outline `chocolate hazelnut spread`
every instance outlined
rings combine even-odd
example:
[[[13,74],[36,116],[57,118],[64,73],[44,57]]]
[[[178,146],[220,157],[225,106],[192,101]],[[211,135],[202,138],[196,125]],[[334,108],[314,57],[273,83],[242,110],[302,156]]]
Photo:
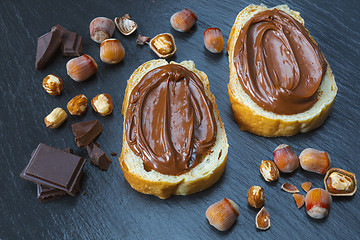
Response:
[[[179,175],[188,171],[201,162],[204,156],[215,142],[217,128],[213,113],[212,104],[205,93],[203,84],[196,74],[181,66],[176,64],[169,64],[154,69],[147,73],[133,89],[130,97],[125,119],[126,140],[134,153],[142,158],[145,169],[150,170],[152,169],[163,174],[170,175]]]
[[[276,9],[263,11],[257,14],[248,21],[241,30],[235,46],[233,59],[241,85],[254,102],[264,109],[279,114],[283,114],[287,115],[300,113],[306,111],[316,103],[317,99],[316,93],[327,68],[327,63],[322,55],[318,46],[310,37],[307,31],[302,24],[284,12]]]

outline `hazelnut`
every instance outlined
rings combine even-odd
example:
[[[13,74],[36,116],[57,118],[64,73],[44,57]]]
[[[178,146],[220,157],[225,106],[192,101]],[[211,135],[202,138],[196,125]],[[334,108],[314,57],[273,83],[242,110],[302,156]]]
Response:
[[[355,174],[352,173],[338,168],[332,168],[328,170],[324,179],[325,188],[331,195],[336,196],[350,196],[354,195],[357,189],[357,183],[356,179]]]
[[[98,68],[97,64],[94,59],[90,56],[86,54],[79,57],[69,60],[66,65],[67,70],[67,74],[74,80],[80,82],[81,82],[87,79],[96,72]]]
[[[308,192],[305,198],[305,202],[307,214],[311,217],[317,219],[321,219],[325,217],[329,214],[330,208],[332,203],[332,199],[330,194],[326,191],[322,189],[318,188],[314,188]]]
[[[266,207],[262,207],[260,211],[257,214],[255,218],[256,227],[261,230],[266,230],[270,228],[270,215],[265,208]]]
[[[115,30],[115,25],[113,21],[112,20],[105,17],[97,17],[91,21],[89,28],[90,28],[90,33],[91,39],[98,43],[100,43],[104,41],[106,39],[110,38],[113,34]]]
[[[197,17],[194,12],[186,8],[182,10],[173,14],[171,18],[170,17],[170,22],[173,28],[178,31],[181,32],[186,32],[190,30],[197,20]]]
[[[265,181],[269,182],[276,181],[280,176],[279,170],[278,169],[276,165],[273,161],[265,160],[264,159],[261,163],[260,168],[260,172],[265,180]]]
[[[49,127],[54,129],[59,127],[67,118],[67,114],[66,113],[62,108],[58,107],[59,108],[55,108],[50,114],[45,117],[44,121],[46,125],[46,127]]]
[[[312,148],[307,148],[302,151],[299,157],[301,166],[304,170],[314,172],[321,174],[325,174],[328,169],[329,169],[331,162],[329,155],[326,152],[317,150]]]
[[[160,34],[151,39],[149,43],[150,44],[150,48],[161,58],[166,58],[170,57],[175,54],[175,53],[177,49],[175,44],[175,40],[173,36],[171,34],[167,33],[163,33],[161,34]]]
[[[252,186],[248,191],[248,201],[249,205],[255,208],[260,208],[264,205],[265,201],[264,190],[262,187],[258,186]]]
[[[100,114],[100,115],[105,116],[111,114],[111,113],[113,109],[113,102],[111,97],[109,94],[103,93],[105,94],[99,94],[96,96],[91,100],[91,104],[94,110]]]
[[[206,213],[206,217],[211,225],[220,231],[225,231],[229,229],[233,224],[236,220],[239,215],[239,209],[236,203],[229,199],[225,198],[224,199],[211,205],[207,210]]]
[[[88,100],[85,95],[79,94],[81,95],[78,95],[73,98],[68,102],[67,107],[68,110],[71,115],[83,115],[86,111],[88,103]]]
[[[63,89],[63,84],[62,80],[58,77],[54,75],[50,74],[51,75],[47,75],[43,80],[42,86],[46,91],[48,93],[51,95],[55,96],[61,94],[61,93]]]
[[[125,55],[125,51],[122,45],[118,39],[106,39],[101,43],[100,48],[100,57],[103,62],[110,64],[116,64],[120,62],[124,57]]]
[[[300,191],[295,187],[295,186],[291,184],[286,182],[287,183],[284,183],[281,187],[281,189],[289,193],[296,193]]]
[[[273,151],[273,155],[274,161],[280,171],[286,173],[290,173],[297,169],[299,165],[299,160],[297,156],[290,146],[286,144],[281,144]]]
[[[206,49],[213,53],[220,53],[224,47],[224,41],[221,30],[218,28],[209,28],[207,29],[206,29],[203,35],[204,40],[204,44],[206,48]]]

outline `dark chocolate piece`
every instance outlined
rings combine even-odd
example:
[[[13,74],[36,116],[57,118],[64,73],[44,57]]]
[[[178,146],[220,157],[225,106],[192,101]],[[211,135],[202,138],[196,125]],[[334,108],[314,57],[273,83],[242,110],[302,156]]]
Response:
[[[58,24],[51,29],[58,29],[63,32],[61,47],[62,55],[65,56],[78,56],[82,55],[83,51],[82,46],[82,38],[78,33],[70,31]]]
[[[62,40],[62,33],[59,29],[54,29],[49,32],[38,38],[37,45],[37,49],[35,66],[37,70],[42,70],[45,66],[53,56],[60,45]]]
[[[108,158],[104,151],[100,149],[98,145],[95,143],[90,143],[87,147],[87,151],[89,156],[90,162],[91,164],[95,165],[101,169],[103,170],[107,170],[112,162],[112,160]]]
[[[81,122],[72,124],[72,130],[75,137],[75,141],[76,141],[78,147],[84,147],[90,144],[102,131],[102,125],[96,120],[91,120],[93,121]]]
[[[45,185],[37,184],[37,197],[40,202],[44,202],[57,199],[67,195],[65,191],[59,189],[53,188],[50,187]]]
[[[80,157],[49,146],[42,143],[40,143],[31,158],[28,164],[20,175],[23,178],[34,182],[37,184],[45,185],[51,188],[56,188],[64,191],[73,197],[79,190],[80,179],[86,160]]]

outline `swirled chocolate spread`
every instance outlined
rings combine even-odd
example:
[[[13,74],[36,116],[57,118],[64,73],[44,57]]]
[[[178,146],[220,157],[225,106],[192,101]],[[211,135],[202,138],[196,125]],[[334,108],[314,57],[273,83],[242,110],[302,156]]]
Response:
[[[248,21],[241,30],[235,46],[233,59],[241,85],[246,92],[258,105],[264,109],[275,113],[288,115],[304,112],[313,106],[317,100],[316,93],[327,68],[327,64],[318,46],[310,37],[303,25],[283,11],[275,9],[261,12],[257,14]]]
[[[134,88],[131,94],[125,118],[125,129],[127,142],[134,153],[142,158],[146,170],[152,169],[163,174],[170,175],[179,175],[190,170],[193,167],[200,163],[205,155],[216,141],[216,134],[217,128],[213,113],[212,104],[206,95],[201,81],[194,73],[179,65],[173,64],[169,64],[154,69],[146,74]]]

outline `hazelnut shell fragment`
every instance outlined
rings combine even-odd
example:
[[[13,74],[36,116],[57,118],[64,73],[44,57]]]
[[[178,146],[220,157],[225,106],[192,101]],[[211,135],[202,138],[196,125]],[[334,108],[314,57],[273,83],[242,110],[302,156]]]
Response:
[[[293,196],[294,199],[298,209],[299,209],[304,205],[305,201],[305,197],[301,194],[294,193]]]
[[[310,182],[303,182],[301,185],[302,189],[306,192],[307,192],[311,189],[312,183]]]
[[[290,173],[297,169],[299,165],[299,160],[297,156],[293,150],[290,145],[285,144],[281,144],[273,151],[273,155],[274,161],[280,171],[286,173]]]
[[[296,193],[300,191],[293,185],[287,182],[285,183],[281,186],[281,189],[289,193]]]
[[[225,231],[229,229],[233,224],[236,220],[239,215],[239,209],[236,203],[234,202],[230,199],[225,198],[215,203],[210,206],[209,207],[206,211],[206,217],[211,225],[220,231]]]
[[[338,168],[332,168],[327,171],[324,180],[325,189],[333,196],[353,196],[357,190],[357,182],[355,174]]]
[[[266,209],[264,208],[266,207],[262,207],[260,211],[257,214],[255,218],[256,228],[260,229],[261,230],[265,230],[269,229],[271,224],[270,223],[270,215]]]
[[[169,33],[163,33],[157,35],[153,38],[150,40],[149,44],[151,49],[161,58],[168,58],[174,55],[177,49],[174,37]]]
[[[132,34],[137,28],[137,24],[130,18],[129,14],[127,14],[122,17],[116,17],[114,20],[114,22],[116,26],[122,34],[127,36],[128,35]]]

